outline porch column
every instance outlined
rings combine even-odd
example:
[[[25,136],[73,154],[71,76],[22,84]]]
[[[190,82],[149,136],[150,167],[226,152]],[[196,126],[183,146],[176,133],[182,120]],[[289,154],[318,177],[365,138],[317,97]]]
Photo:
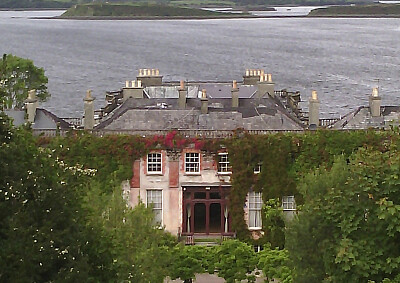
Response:
[[[225,205],[224,212],[224,220],[225,218],[224,231],[226,233],[228,233],[229,229],[228,223],[228,219],[229,213],[228,207],[225,203],[224,207]]]
[[[210,202],[205,202],[206,208],[206,224],[205,222],[206,228],[205,226],[206,230],[206,234],[209,234],[210,230],[209,226],[210,222]]]

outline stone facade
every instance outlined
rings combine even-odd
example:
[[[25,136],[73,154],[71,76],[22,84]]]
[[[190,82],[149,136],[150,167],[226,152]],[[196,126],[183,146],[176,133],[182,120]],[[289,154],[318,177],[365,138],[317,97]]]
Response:
[[[216,190],[217,191],[222,187],[228,191],[230,187],[230,172],[218,172],[218,168],[217,163],[214,157],[194,148],[186,148],[181,151],[155,150],[150,152],[150,155],[156,153],[161,154],[160,164],[162,170],[155,172],[151,172],[148,165],[149,155],[143,157],[139,160],[136,160],[133,165],[133,177],[130,184],[129,202],[131,206],[136,206],[140,200],[149,206],[148,191],[157,190],[161,192],[161,200],[162,220],[161,225],[165,226],[166,230],[175,235],[183,233],[191,233],[190,229],[184,228],[184,192],[194,190],[200,195],[204,192]],[[212,196],[215,201],[201,198],[194,201],[194,205],[208,202],[212,203],[225,204],[225,199],[221,200],[216,194]],[[219,234],[226,229],[222,221],[218,224],[222,225],[216,233]],[[213,233],[205,230],[206,227],[202,227],[202,234],[211,234]],[[198,217],[203,218],[208,218],[201,212]],[[219,216],[223,217],[223,212],[221,208]],[[194,210],[193,217],[197,217],[196,212]],[[195,166],[190,168],[186,166]]]

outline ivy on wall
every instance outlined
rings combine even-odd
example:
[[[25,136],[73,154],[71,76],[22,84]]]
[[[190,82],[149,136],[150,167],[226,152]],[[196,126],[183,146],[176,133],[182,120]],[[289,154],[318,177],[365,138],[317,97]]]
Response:
[[[388,146],[394,142],[400,143],[399,134],[394,131],[381,132],[377,131],[334,131],[322,130],[313,132],[260,135],[249,135],[244,132],[238,131],[233,138],[221,140],[182,137],[175,130],[164,136],[141,137],[137,136],[111,136],[97,137],[90,134],[79,132],[72,132],[68,137],[45,138],[40,136],[37,141],[38,145],[51,148],[59,158],[68,164],[80,164],[87,168],[93,168],[97,170],[96,178],[103,183],[111,179],[122,180],[130,179],[132,175],[132,163],[146,154],[151,150],[158,148],[174,150],[180,150],[188,146],[213,154],[223,147],[227,148],[232,169],[230,200],[230,208],[232,219],[232,228],[236,231],[238,239],[250,241],[251,237],[244,218],[244,204],[249,190],[261,192],[265,203],[271,199],[280,199],[285,195],[294,195],[298,204],[302,204],[302,197],[299,193],[296,186],[303,176],[322,165],[328,169],[333,164],[335,156],[342,155],[346,158],[359,148],[365,146],[372,147],[383,152],[388,150]],[[269,238],[271,225],[264,227],[266,234],[258,243],[269,241],[281,246],[282,240]],[[261,174],[254,174],[254,169],[260,162],[262,165]],[[263,221],[264,224],[272,221]]]
[[[388,144],[393,142],[393,138],[399,140],[399,135],[392,131],[382,132],[370,130],[364,131],[337,131],[322,130],[313,132],[276,134],[264,136],[254,136],[241,133],[230,140],[225,141],[227,146],[232,167],[232,189],[230,197],[232,221],[233,227],[240,239],[250,241],[251,239],[244,217],[243,205],[245,202],[248,189],[262,193],[265,204],[271,199],[280,199],[286,195],[294,195],[298,205],[302,204],[303,200],[297,189],[297,185],[303,176],[322,165],[328,169],[332,165],[336,156],[341,155],[347,158],[360,147],[366,146],[375,148],[383,152],[387,150]],[[263,226],[266,235],[257,241],[260,245],[267,241],[276,246],[281,246],[285,239],[277,239],[270,226],[266,227],[266,223],[271,223],[271,218],[267,222],[264,216],[268,213],[264,213]],[[262,169],[260,174],[254,174],[254,168],[261,161]],[[277,217],[275,223],[281,223]],[[280,237],[285,237],[283,232]]]
[[[107,183],[111,180],[123,181],[132,178],[132,167],[133,161],[139,159],[147,154],[150,150],[162,148],[162,149],[179,150],[189,146],[209,152],[216,152],[217,150],[219,141],[194,138],[186,138],[178,135],[177,131],[173,131],[164,136],[159,135],[147,137],[128,135],[108,135],[100,137],[81,131],[74,131],[69,133],[66,137],[57,137],[53,138],[45,137],[38,137],[37,142],[38,146],[51,148],[57,157],[69,165],[74,165],[78,164],[86,168],[96,169],[97,173],[95,177],[102,183]]]

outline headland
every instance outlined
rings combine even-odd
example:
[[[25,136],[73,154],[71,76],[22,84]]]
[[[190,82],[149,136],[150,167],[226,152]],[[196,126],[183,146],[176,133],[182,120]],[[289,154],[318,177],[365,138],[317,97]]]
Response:
[[[371,17],[378,18],[395,18],[400,17],[400,4],[374,4],[370,5],[361,5],[339,6],[332,6],[324,8],[320,8],[312,10],[308,15],[308,17],[340,17],[367,18]]]

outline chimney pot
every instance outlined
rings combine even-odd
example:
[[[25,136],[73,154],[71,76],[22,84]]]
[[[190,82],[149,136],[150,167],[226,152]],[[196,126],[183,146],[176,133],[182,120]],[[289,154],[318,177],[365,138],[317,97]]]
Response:
[[[91,94],[92,90],[87,90],[86,95],[86,100],[91,99],[92,98]]]
[[[232,96],[232,108],[235,109],[239,107],[239,89],[238,89],[236,80],[234,80],[232,86],[231,94]]]
[[[267,74],[268,82],[272,82],[272,74]]]
[[[317,91],[313,90],[312,93],[312,99],[314,100],[318,100],[318,98]]]
[[[28,97],[25,101],[26,109],[28,118],[28,122],[34,123],[35,118],[36,114],[37,105],[36,90],[29,90],[28,93]]]
[[[180,86],[178,90],[179,96],[178,101],[178,105],[180,109],[185,109],[186,107],[186,102],[187,90],[185,89],[185,85],[183,80],[180,81]]]
[[[314,90],[313,89],[311,97],[309,100],[309,127],[318,127],[319,125],[319,105],[320,103],[317,96],[317,92]]]
[[[134,88],[135,86],[135,80],[131,81],[131,87]]]
[[[379,96],[378,90],[379,89],[375,87],[374,89],[373,87],[372,96],[377,97]]]
[[[159,69],[156,69],[156,76],[159,76]]]
[[[249,69],[246,69],[246,71],[245,75],[248,76],[249,76],[250,72],[249,73]]]
[[[152,69],[152,76],[155,76],[155,69]]]
[[[29,90],[28,93],[28,99],[32,99],[30,100],[36,99],[36,90]]]
[[[208,112],[208,100],[206,94],[206,89],[204,89],[202,90],[201,105],[201,114],[207,114]]]
[[[93,102],[94,98],[91,95],[92,90],[87,90],[85,99],[84,100],[84,129],[89,130],[93,129],[95,121],[94,120],[94,106]]]
[[[141,80],[138,80],[137,83],[137,87],[140,88],[142,87],[142,83]]]
[[[370,112],[371,112],[372,117],[379,117],[381,114],[381,98],[379,95],[378,88],[373,88],[372,94],[369,99]]]

